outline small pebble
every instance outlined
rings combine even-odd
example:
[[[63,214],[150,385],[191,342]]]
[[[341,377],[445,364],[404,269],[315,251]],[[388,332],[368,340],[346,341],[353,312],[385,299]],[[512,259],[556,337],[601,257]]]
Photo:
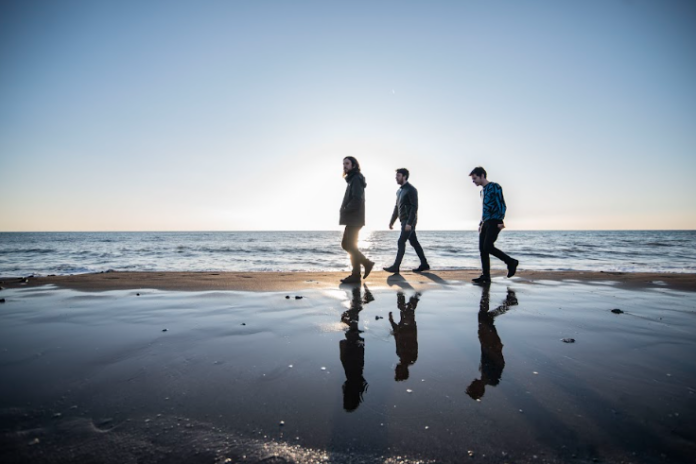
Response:
[[[166,332],[169,330],[165,328],[166,329],[162,329],[162,332]]]
[[[241,323],[242,326],[245,326],[247,324],[245,323]]]
[[[295,298],[296,300],[303,299],[303,296],[295,296]]]
[[[280,426],[284,426],[285,424],[285,423],[282,419],[279,423]]]
[[[140,293],[136,293],[136,296],[140,296]]]
[[[0,301],[0,303],[5,303],[5,299],[3,298],[1,298]]]
[[[290,299],[290,297],[291,296],[287,295],[286,294],[285,299]]]
[[[30,442],[27,444],[31,445],[35,445],[40,443],[40,442],[39,438],[35,438]]]
[[[565,343],[575,343],[575,339],[571,338],[565,338],[561,340]]]
[[[620,309],[616,308],[614,309],[612,309],[611,312],[615,314],[621,314],[625,312]]]
[[[381,316],[375,316],[375,320],[379,320],[384,318]]]

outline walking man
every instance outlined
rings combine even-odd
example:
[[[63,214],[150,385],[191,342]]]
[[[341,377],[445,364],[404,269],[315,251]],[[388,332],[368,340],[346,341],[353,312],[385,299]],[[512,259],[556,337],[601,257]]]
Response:
[[[405,245],[407,240],[413,246],[420,260],[420,265],[417,269],[413,269],[413,272],[422,272],[430,269],[429,265],[416,235],[417,212],[418,210],[418,194],[417,189],[408,182],[409,175],[409,171],[404,168],[396,169],[396,182],[401,186],[397,193],[396,204],[390,221],[389,228],[392,229],[397,217],[401,223],[401,233],[398,240],[398,249],[396,259],[393,265],[383,268],[385,271],[397,274],[399,273],[400,266],[405,253]]]
[[[504,227],[504,219],[506,211],[506,206],[501,185],[488,181],[485,169],[481,167],[475,167],[469,175],[476,186],[482,186],[483,206],[482,218],[479,227],[479,247],[482,266],[482,276],[471,280],[478,284],[486,284],[490,282],[490,254],[505,262],[508,270],[507,277],[509,278],[515,275],[519,261],[509,256],[494,246],[500,232]]]
[[[365,225],[365,193],[366,181],[360,170],[360,165],[354,157],[350,156],[343,159],[343,175],[347,184],[340,210],[340,218],[339,225],[346,225],[342,241],[342,248],[350,254],[352,269],[351,275],[340,281],[344,283],[360,283],[361,279],[360,272],[360,265],[364,266],[364,278],[368,277],[375,263],[365,257],[358,249],[358,238],[360,229]]]

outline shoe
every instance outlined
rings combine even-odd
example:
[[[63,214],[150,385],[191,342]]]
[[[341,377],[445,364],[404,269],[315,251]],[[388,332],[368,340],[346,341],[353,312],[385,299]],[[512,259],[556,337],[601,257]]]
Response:
[[[399,274],[399,268],[393,265],[392,266],[386,267],[383,268],[384,271],[395,274]]]
[[[412,272],[418,273],[430,270],[430,266],[426,263],[427,264],[422,264],[417,268],[412,270]]]
[[[360,275],[351,274],[351,275],[343,279],[341,279],[341,282],[344,283],[348,284],[349,283],[360,283],[361,281]]]
[[[516,272],[519,261],[517,260],[513,260],[508,266],[508,270],[507,277],[510,278],[514,276]]]
[[[364,265],[364,268],[365,270],[363,278],[366,279],[370,273],[373,268],[375,264],[374,262],[368,260]]]
[[[473,282],[477,284],[487,284],[491,282],[490,277],[490,276],[481,275],[480,277],[472,279],[472,283]]]

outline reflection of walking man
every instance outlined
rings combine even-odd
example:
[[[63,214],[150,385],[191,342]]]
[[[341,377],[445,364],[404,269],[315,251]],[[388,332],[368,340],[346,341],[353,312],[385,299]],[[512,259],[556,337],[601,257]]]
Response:
[[[374,264],[361,253],[358,248],[358,237],[360,229],[365,225],[365,193],[366,181],[360,170],[360,165],[354,157],[349,156],[343,159],[343,174],[347,183],[346,189],[340,210],[340,218],[339,225],[346,225],[342,241],[342,248],[350,254],[352,269],[351,275],[341,280],[345,283],[361,283],[360,266],[363,265],[365,269],[364,278],[367,278]]]
[[[418,351],[417,328],[415,318],[415,313],[416,307],[419,301],[420,294],[417,293],[409,299],[409,303],[406,303],[404,293],[397,293],[397,306],[400,311],[400,320],[397,325],[394,321],[392,312],[389,312],[389,320],[392,328],[396,346],[396,353],[399,358],[399,364],[396,365],[395,372],[395,381],[402,381],[409,378],[409,367],[416,362],[418,355]]]
[[[481,359],[479,368],[482,378],[473,380],[465,392],[473,399],[480,399],[484,395],[486,385],[496,386],[500,382],[505,363],[502,351],[503,345],[494,324],[494,318],[506,313],[510,307],[518,304],[514,291],[509,288],[505,301],[493,311],[489,311],[489,302],[490,298],[488,285],[483,285],[478,318],[478,333],[481,349]]]
[[[408,182],[409,175],[409,171],[404,168],[396,169],[396,182],[401,186],[397,193],[397,197],[396,202],[389,226],[391,230],[397,218],[401,221],[401,233],[397,242],[398,248],[396,259],[393,265],[384,268],[385,271],[393,273],[399,273],[400,266],[405,253],[405,245],[407,240],[413,246],[420,260],[420,265],[417,269],[413,269],[413,272],[422,272],[430,269],[429,265],[416,235],[417,212],[418,210],[418,194],[417,189]]]
[[[506,263],[508,269],[507,278],[514,276],[519,262],[494,246],[500,232],[504,227],[504,219],[506,211],[506,206],[501,185],[488,181],[486,177],[486,171],[481,167],[477,167],[470,172],[474,185],[482,186],[483,206],[482,218],[479,227],[479,247],[482,266],[482,276],[471,280],[478,284],[484,284],[490,282],[490,258],[491,254]]]
[[[340,358],[345,372],[346,380],[343,385],[343,404],[346,411],[351,412],[358,408],[363,399],[363,393],[367,390],[368,384],[363,376],[365,348],[365,342],[358,327],[359,315],[364,305],[374,300],[373,296],[365,285],[365,295],[361,296],[361,288],[357,286],[351,290],[352,296],[349,309],[343,313],[341,319],[349,327],[345,334],[345,339],[339,342]]]

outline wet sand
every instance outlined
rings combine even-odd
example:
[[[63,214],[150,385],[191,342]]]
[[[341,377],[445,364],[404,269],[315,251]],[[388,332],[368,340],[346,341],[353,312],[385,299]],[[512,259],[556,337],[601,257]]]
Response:
[[[26,283],[5,281],[0,292],[0,462],[105,462],[266,463],[307,462],[365,463],[415,462],[694,462],[696,456],[696,298],[687,282],[693,275],[671,281],[666,276],[634,276],[619,281],[601,276],[496,278],[489,287],[466,284],[463,274],[432,273],[433,277],[405,274],[401,280],[387,277],[382,272],[364,286],[336,286],[335,274],[281,276],[281,279],[242,274],[195,275],[199,280],[187,284],[185,275],[109,273],[71,278],[41,278]],[[256,278],[264,282],[233,291],[234,286]],[[106,277],[119,277],[114,288]]]
[[[195,291],[221,290],[262,291],[286,291],[309,288],[320,289],[333,288],[348,274],[336,272],[193,272],[107,272],[103,273],[64,276],[32,277],[27,279],[17,278],[0,278],[4,287],[11,288],[52,284],[65,288],[86,291],[95,291],[144,288],[164,290]],[[640,289],[647,288],[664,288],[696,292],[696,274],[674,273],[636,273],[569,271],[522,271],[510,281],[500,272],[493,272],[493,279],[508,282],[535,284],[548,281],[610,284],[622,288]],[[479,275],[479,271],[467,270],[451,271],[432,271],[418,274],[407,271],[398,276],[381,271],[374,271],[365,282],[369,285],[376,286],[398,287],[404,282],[414,288],[422,289],[467,283]]]

